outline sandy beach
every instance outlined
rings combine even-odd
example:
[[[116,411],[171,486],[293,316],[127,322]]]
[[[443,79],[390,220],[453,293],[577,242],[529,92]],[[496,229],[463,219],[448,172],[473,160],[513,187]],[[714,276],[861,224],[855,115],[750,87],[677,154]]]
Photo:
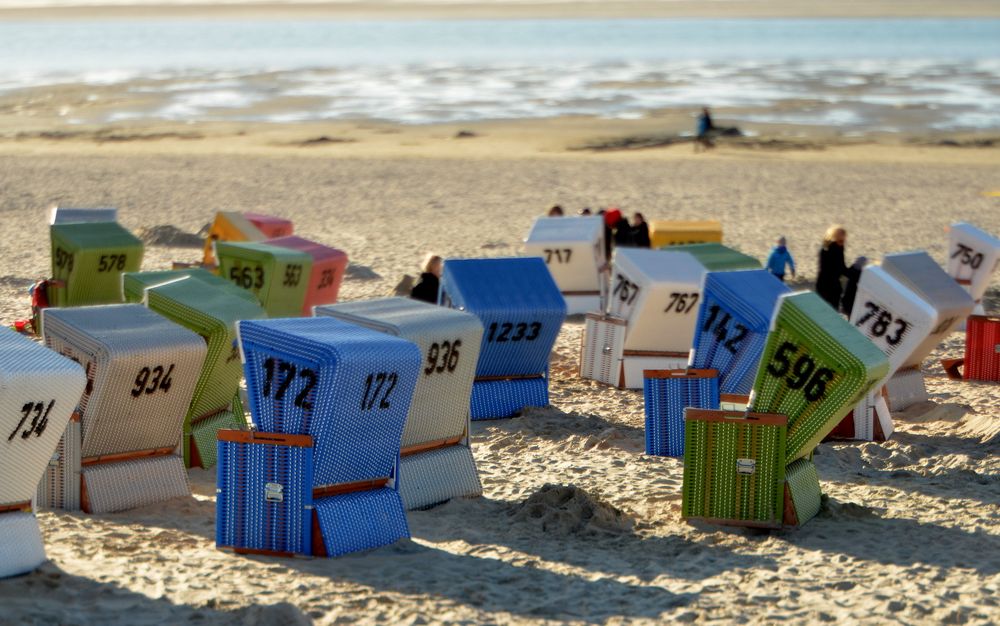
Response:
[[[582,320],[566,321],[552,358],[551,406],[513,419],[473,424],[473,447],[486,494],[409,514],[413,539],[334,561],[238,556],[214,548],[214,473],[197,469],[190,473],[194,496],[117,514],[40,513],[50,563],[31,575],[0,582],[0,624],[100,624],[223,623],[244,624],[613,623],[920,623],[987,624],[1000,620],[1000,425],[995,385],[948,381],[935,362],[963,351],[964,335],[955,333],[925,366],[932,401],[895,416],[896,433],[890,442],[821,444],[816,459],[826,499],[821,514],[799,530],[767,533],[685,524],[680,518],[681,460],[644,455],[642,393],[616,390],[577,377]],[[983,194],[1000,188],[1000,153],[990,136],[841,139],[819,132],[794,141],[779,133],[693,155],[690,142],[638,150],[599,151],[570,149],[663,130],[664,123],[577,119],[414,127],[369,123],[282,125],[214,124],[66,128],[46,121],[6,118],[0,132],[0,211],[8,226],[0,235],[7,267],[0,278],[0,314],[5,323],[28,314],[26,286],[49,271],[46,212],[52,204],[119,207],[121,223],[135,232],[167,223],[193,234],[222,209],[272,213],[294,219],[296,233],[348,251],[353,268],[340,293],[343,301],[383,296],[431,250],[448,257],[517,255],[534,217],[556,202],[571,210],[614,205],[655,218],[718,218],[724,222],[725,243],[762,258],[776,234],[785,234],[800,265],[800,287],[814,279],[818,239],[831,221],[846,225],[848,257],[922,248],[944,262],[947,224],[961,219],[1000,233],[1000,199]],[[167,268],[172,260],[197,260],[198,250],[147,245],[143,269]],[[986,300],[994,307],[1000,295],[996,278]]]

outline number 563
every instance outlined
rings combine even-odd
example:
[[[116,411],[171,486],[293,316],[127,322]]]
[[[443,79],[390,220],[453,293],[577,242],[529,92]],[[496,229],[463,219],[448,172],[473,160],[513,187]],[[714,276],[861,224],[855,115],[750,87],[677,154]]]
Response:
[[[785,341],[777,349],[766,369],[771,376],[784,379],[789,388],[795,390],[802,389],[805,397],[810,402],[819,400],[824,396],[826,389],[826,384],[834,378],[836,372],[826,367],[816,367],[816,362],[807,354],[802,354],[792,363],[792,359],[798,354],[800,347],[791,342]]]

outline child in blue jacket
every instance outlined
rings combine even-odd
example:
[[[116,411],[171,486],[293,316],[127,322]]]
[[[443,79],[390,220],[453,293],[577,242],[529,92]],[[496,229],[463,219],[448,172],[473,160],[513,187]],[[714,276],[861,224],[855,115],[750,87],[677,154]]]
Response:
[[[784,281],[786,270],[786,266],[790,271],[791,277],[795,278],[795,264],[792,256],[786,246],[786,238],[782,236],[777,239],[777,244],[771,250],[765,265],[767,270],[778,278],[779,280]]]

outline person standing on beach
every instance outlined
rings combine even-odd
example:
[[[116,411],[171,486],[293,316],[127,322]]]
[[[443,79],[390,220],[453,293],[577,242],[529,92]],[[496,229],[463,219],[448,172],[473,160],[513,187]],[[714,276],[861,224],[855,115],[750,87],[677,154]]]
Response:
[[[428,254],[425,259],[423,265],[420,280],[413,288],[411,292],[411,298],[427,302],[434,304],[438,304],[438,297],[440,278],[443,268],[443,260],[441,256],[432,254]]]
[[[786,240],[784,236],[780,236],[777,240],[775,245],[771,250],[767,258],[765,266],[768,271],[784,283],[786,268],[793,279],[795,276],[795,265],[794,260],[787,248],[786,244]]]
[[[711,137],[711,135],[715,128],[710,112],[708,107],[704,107],[697,119],[696,130],[696,139],[694,145],[695,152],[699,152],[699,145],[704,151],[715,147]]]
[[[848,273],[844,258],[844,246],[846,242],[846,231],[841,225],[832,225],[827,229],[819,255],[818,274],[816,284],[816,293],[839,312],[843,290],[841,280]]]
[[[633,215],[632,224],[632,237],[634,246],[644,248],[649,248],[651,244],[649,234],[649,230],[648,225],[645,221],[642,213],[637,212]]]

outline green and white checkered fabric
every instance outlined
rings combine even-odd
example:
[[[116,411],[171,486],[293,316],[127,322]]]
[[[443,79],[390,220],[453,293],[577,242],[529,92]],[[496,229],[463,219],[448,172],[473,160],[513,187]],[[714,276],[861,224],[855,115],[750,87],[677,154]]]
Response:
[[[796,513],[798,525],[802,526],[819,512],[822,495],[817,470],[812,462],[803,458],[792,463],[785,470],[786,480],[794,509]]]
[[[701,243],[669,246],[669,251],[687,252],[693,256],[709,271],[723,271],[761,269],[760,260],[718,243]]]
[[[262,304],[269,317],[301,317],[313,264],[313,257],[306,252],[262,243],[240,242],[217,242],[215,248],[221,276],[255,295]]]
[[[246,428],[246,421],[241,405],[237,405],[190,425],[189,443],[191,447],[196,447],[203,468],[213,468],[217,462],[217,434],[219,430],[242,430]],[[190,448],[185,448],[185,453],[190,454]],[[191,462],[186,458],[188,466]]]
[[[176,323],[198,334],[206,341],[208,350],[185,421],[185,433],[193,433],[192,425],[197,419],[229,408],[239,386],[243,371],[236,340],[236,321],[262,318],[266,315],[260,306],[226,288],[220,288],[196,278],[189,277],[147,288],[145,300],[147,307]],[[227,420],[225,428],[238,428],[244,425],[243,421]],[[210,456],[214,458],[215,445],[213,432]],[[185,461],[190,464],[189,450],[185,445]],[[207,460],[202,452],[202,461]]]
[[[687,409],[686,414],[682,514],[683,518],[756,526],[779,527],[782,521],[785,472],[786,419],[782,416],[745,415],[741,412],[731,412]]]
[[[250,292],[236,286],[231,282],[203,268],[188,268],[184,269],[132,272],[122,274],[122,294],[125,302],[132,303],[143,303],[146,288],[186,277],[192,277],[256,303],[258,303],[257,298]]]
[[[781,296],[754,384],[752,411],[785,415],[788,419],[787,451],[786,464],[808,455],[816,446],[888,371],[888,361],[884,353],[812,291]]]
[[[117,223],[112,222],[55,224],[50,226],[52,265],[52,279],[63,282],[63,286],[50,285],[48,292],[49,304],[54,307],[61,307],[121,303],[121,273],[138,271],[141,265],[144,247],[141,241]]]

